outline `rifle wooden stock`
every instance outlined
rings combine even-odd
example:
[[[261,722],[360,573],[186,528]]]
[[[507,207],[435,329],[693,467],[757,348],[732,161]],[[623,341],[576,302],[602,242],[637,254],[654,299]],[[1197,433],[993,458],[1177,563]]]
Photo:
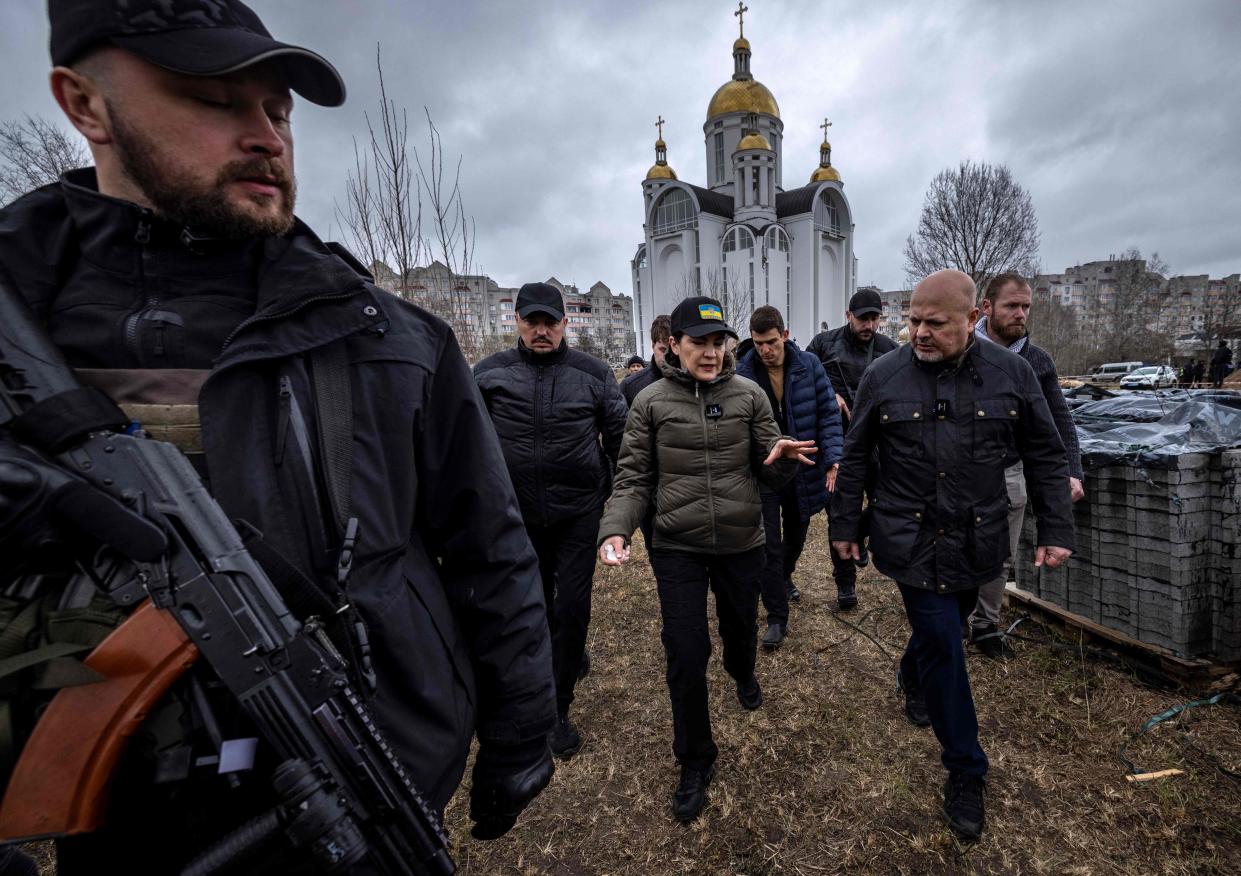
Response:
[[[0,808],[0,842],[82,833],[98,828],[104,822],[108,784],[126,743],[174,681],[184,674],[198,657],[198,650],[170,614],[146,601],[84,659],[85,664],[103,676],[103,681],[63,689],[54,696],[20,755]]]

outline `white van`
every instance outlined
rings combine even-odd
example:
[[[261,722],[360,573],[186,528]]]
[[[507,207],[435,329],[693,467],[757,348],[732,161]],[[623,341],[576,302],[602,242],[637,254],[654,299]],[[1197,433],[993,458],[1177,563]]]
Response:
[[[1128,362],[1104,363],[1091,372],[1088,377],[1092,382],[1117,382],[1122,377],[1144,366],[1142,361]]]

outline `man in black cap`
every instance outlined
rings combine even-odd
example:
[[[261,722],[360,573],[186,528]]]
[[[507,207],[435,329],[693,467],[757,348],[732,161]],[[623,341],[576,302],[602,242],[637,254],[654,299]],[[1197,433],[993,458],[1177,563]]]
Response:
[[[899,344],[877,331],[884,306],[881,297],[874,289],[861,289],[851,297],[843,325],[835,329],[821,332],[808,344],[807,351],[818,356],[833,386],[846,435],[850,426],[851,409],[862,375],[874,359],[896,348]],[[856,608],[856,568],[868,562],[864,541],[860,543],[860,559],[842,558],[834,551],[829,551],[832,559],[838,606],[842,611]],[[800,596],[791,584],[790,597],[795,599]]]
[[[564,337],[568,324],[560,289],[546,283],[529,283],[520,288],[516,303],[519,337],[516,348],[489,356],[474,367],[475,377],[497,431],[529,535],[538,557],[552,638],[558,719],[548,739],[553,755],[568,760],[582,747],[581,735],[569,715],[576,682],[582,673],[590,614],[592,581],[595,567],[595,536],[604,501],[608,497],[628,411],[612,371],[599,359],[568,347]]]
[[[490,421],[449,325],[377,288],[352,255],[322,241],[294,216],[292,92],[326,107],[342,104],[346,90],[334,67],[313,52],[273,40],[253,10],[231,0],[50,0],[52,93],[69,120],[87,140],[96,166],[74,172],[0,210],[0,281],[24,297],[83,381],[102,389],[129,412],[141,409],[147,429],[163,426],[155,412],[175,411],[185,448],[229,518],[246,520],[297,575],[327,589],[336,586],[348,517],[359,523],[347,594],[368,629],[377,684],[370,705],[397,752],[435,809],[443,809],[460,781],[474,733],[480,740],[471,793],[475,836],[499,837],[552,776],[545,738],[554,721],[550,644],[537,565]],[[177,685],[130,740],[103,830],[60,843],[58,872],[176,872],[207,843],[271,805],[267,767],[218,776],[218,734],[254,735],[204,670],[205,699]],[[0,538],[6,556],[0,584],[34,554],[2,512],[20,485],[4,479],[13,466],[0,465]],[[274,848],[272,860],[249,871],[297,870],[297,860]],[[11,442],[0,433],[0,464]],[[342,432],[354,440],[324,445]]]

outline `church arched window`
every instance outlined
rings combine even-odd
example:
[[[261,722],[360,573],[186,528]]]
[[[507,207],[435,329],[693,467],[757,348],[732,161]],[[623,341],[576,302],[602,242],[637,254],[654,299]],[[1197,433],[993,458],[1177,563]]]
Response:
[[[655,209],[652,233],[656,235],[672,232],[696,225],[696,212],[692,199],[683,189],[673,188],[661,198]]]
[[[841,234],[840,210],[832,195],[831,191],[825,190],[819,195],[822,206],[818,220],[825,230],[837,234]]]
[[[635,259],[635,266],[639,269],[644,269],[648,266],[647,251],[646,246],[642,245],[638,249]]]
[[[725,234],[722,246],[722,253],[729,253],[747,250],[750,257],[754,257],[755,240],[754,235],[745,227],[739,226],[731,229]]]
[[[780,225],[774,225],[769,228],[765,234],[765,245],[769,251],[789,252],[789,240],[786,232]]]

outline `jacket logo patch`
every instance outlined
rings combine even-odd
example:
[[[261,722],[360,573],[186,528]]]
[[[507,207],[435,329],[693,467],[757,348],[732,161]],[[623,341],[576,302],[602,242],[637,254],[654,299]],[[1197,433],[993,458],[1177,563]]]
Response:
[[[700,317],[705,320],[714,320],[723,321],[722,311],[717,307],[713,305],[699,305],[698,309]]]
[[[710,419],[718,419],[722,417],[722,405],[718,403],[713,403],[706,406],[706,417]]]

